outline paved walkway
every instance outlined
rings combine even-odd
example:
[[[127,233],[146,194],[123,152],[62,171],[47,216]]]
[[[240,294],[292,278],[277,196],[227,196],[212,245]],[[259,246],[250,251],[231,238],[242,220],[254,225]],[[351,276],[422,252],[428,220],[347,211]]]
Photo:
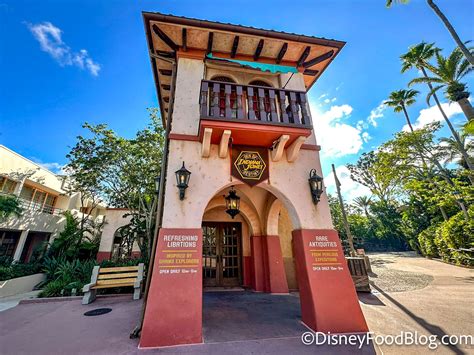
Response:
[[[299,336],[306,330],[299,321],[300,317],[299,300],[296,294],[282,296],[244,292],[225,292],[221,293],[204,293],[203,329],[205,344],[141,351],[137,350],[138,341],[129,339],[128,335],[137,323],[142,302],[132,301],[130,296],[98,298],[96,302],[86,306],[81,305],[80,300],[20,304],[16,307],[0,312],[0,354],[134,354],[141,353],[220,354],[374,354],[373,348],[368,346],[359,351],[346,347],[304,346]],[[397,335],[402,331],[416,331],[420,334],[473,334],[473,321],[474,271],[445,264],[435,261],[399,254],[372,255],[375,286],[374,294],[360,294],[361,304],[370,328],[376,335]],[[432,353],[425,347],[398,347],[381,345],[376,352],[386,354],[417,354]],[[474,353],[474,349],[459,345],[454,347],[439,346],[437,353],[444,354],[448,353],[463,354]],[[83,312],[100,307],[111,307],[113,312],[95,317],[84,317]]]
[[[41,291],[37,290],[38,291],[33,291],[16,295],[4,297],[0,297],[0,312],[1,312],[14,307],[18,305],[20,301],[28,299],[31,299],[36,298]]]
[[[412,253],[370,254],[374,274],[371,278],[374,286],[372,295],[361,295],[360,299],[363,311],[371,331],[381,335],[398,335],[401,331],[441,337],[445,335],[474,335],[474,270],[446,264],[440,261],[431,260],[416,256]],[[423,346],[406,346],[402,348],[395,346],[380,345],[380,350],[385,354],[399,354],[402,350],[404,355],[426,353],[434,353]],[[449,347],[440,345],[435,353],[446,354],[474,354],[474,346],[461,345]]]

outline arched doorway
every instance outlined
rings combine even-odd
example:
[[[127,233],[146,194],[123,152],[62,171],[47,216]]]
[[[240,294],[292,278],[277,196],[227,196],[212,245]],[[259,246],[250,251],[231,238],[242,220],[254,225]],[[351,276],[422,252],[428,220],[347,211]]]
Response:
[[[202,220],[203,240],[202,258],[203,276],[203,286],[234,287],[238,286],[261,292],[278,293],[288,293],[289,285],[287,281],[287,274],[291,274],[291,280],[295,280],[293,257],[291,247],[291,238],[292,224],[289,218],[285,220],[283,230],[289,231],[284,235],[285,241],[279,236],[278,229],[280,209],[285,205],[273,194],[263,187],[249,187],[238,182],[234,187],[241,200],[240,205],[240,212],[233,220],[225,211],[225,201],[223,197],[229,187],[220,190],[211,199],[205,209]],[[281,251],[285,250],[285,261]],[[291,288],[296,288],[293,282]]]

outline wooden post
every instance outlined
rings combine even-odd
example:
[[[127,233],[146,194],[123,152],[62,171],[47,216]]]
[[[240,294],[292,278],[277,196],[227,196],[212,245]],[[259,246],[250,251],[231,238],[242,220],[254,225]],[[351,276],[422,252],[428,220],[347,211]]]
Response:
[[[334,175],[336,186],[338,197],[341,209],[344,225],[349,245],[351,255],[355,257],[356,253],[353,243],[353,237],[350,230],[347,218],[346,212],[344,206],[342,197],[340,189],[340,183],[335,170],[334,164],[330,164],[332,165],[332,170]]]

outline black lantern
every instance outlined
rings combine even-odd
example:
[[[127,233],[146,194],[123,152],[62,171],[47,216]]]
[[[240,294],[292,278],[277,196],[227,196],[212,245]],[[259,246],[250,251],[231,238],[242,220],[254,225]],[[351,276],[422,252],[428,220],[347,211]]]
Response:
[[[315,169],[310,170],[310,176],[308,180],[313,201],[315,205],[320,201],[320,197],[323,192],[323,178],[317,174]]]
[[[159,176],[158,175],[155,179],[155,193],[157,194],[159,193],[160,185],[161,177]]]
[[[177,182],[177,186],[179,190],[180,195],[179,193],[180,200],[183,200],[185,196],[185,191],[188,186],[189,181],[191,173],[191,172],[186,169],[184,161],[183,160],[183,164],[181,168],[175,172]]]
[[[224,196],[226,201],[226,213],[228,213],[234,220],[234,217],[241,211],[239,210],[240,204],[240,198],[236,193],[236,192],[232,186],[230,191],[228,195]]]

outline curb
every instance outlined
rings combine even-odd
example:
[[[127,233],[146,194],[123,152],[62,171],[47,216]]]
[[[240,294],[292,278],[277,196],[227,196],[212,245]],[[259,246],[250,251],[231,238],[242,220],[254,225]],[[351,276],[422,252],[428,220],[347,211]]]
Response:
[[[83,296],[68,296],[66,297],[57,297],[41,298],[37,298],[25,299],[20,301],[19,304],[29,304],[42,303],[63,302],[81,300],[82,300]],[[97,295],[96,299],[122,298],[128,298],[134,294],[129,294],[101,295]]]

